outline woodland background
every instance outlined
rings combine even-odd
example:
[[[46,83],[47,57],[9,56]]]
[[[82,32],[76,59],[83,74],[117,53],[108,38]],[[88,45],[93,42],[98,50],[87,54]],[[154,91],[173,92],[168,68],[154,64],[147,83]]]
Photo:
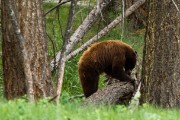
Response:
[[[180,16],[179,9],[180,1],[168,0],[162,0],[158,1],[150,0],[124,0],[78,1],[74,0],[70,1],[57,1],[60,3],[55,3],[35,0],[29,1],[20,1],[1,0],[1,26],[2,30],[1,34],[2,38],[1,42],[2,50],[1,77],[0,84],[1,88],[0,113],[3,119],[10,119],[14,118],[21,119],[109,119],[117,119],[121,118],[126,119],[178,119],[179,115],[179,109],[164,109],[167,108],[175,108],[179,107],[180,94],[179,90],[180,66],[179,61],[180,51],[179,53],[180,24],[179,20]],[[137,80],[141,81],[142,85],[140,90],[141,94],[140,102],[143,104],[138,107],[139,97],[133,106],[120,104],[116,105],[84,106],[79,107],[79,105],[85,99],[76,97],[82,94],[82,90],[79,81],[77,70],[77,64],[82,52],[74,54],[73,50],[77,50],[83,51],[86,45],[92,43],[87,41],[100,41],[114,39],[121,40],[131,45],[138,53],[138,63],[134,72],[136,76]],[[103,81],[106,79],[103,74],[100,79],[100,88],[105,88],[107,84]],[[55,57],[56,61],[55,63],[52,61]],[[100,92],[98,96],[100,96],[104,93]],[[55,101],[55,104],[48,101]]]

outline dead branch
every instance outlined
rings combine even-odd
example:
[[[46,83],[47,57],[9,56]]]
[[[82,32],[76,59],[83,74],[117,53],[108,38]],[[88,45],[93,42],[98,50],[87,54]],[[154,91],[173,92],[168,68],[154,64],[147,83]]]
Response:
[[[57,80],[57,84],[55,96],[58,96],[55,99],[56,103],[58,103],[62,88],[63,79],[64,75],[64,71],[66,59],[66,54],[68,53],[66,53],[68,49],[68,45],[70,40],[69,37],[70,39],[70,34],[72,30],[72,24],[74,20],[75,7],[77,3],[77,0],[72,0],[71,3],[70,9],[69,12],[67,26],[66,31],[64,37],[63,46],[62,51],[60,56],[61,56],[58,63],[58,71]]]
[[[61,1],[54,7],[47,11],[44,15],[45,17],[47,15],[54,10],[60,6],[67,3],[71,1],[72,0],[66,0],[68,1],[61,2]]]
[[[124,30],[125,16],[124,15],[125,11],[124,13],[125,9],[125,2],[126,1],[122,0],[122,22],[121,27],[122,25],[121,30],[121,40],[123,41]]]
[[[77,54],[85,49],[90,45],[105,35],[111,30],[115,27],[123,20],[123,16],[121,15],[116,18],[116,19],[103,29],[96,35],[88,41],[85,43],[79,48],[69,54],[66,59],[68,59],[66,60],[70,59]],[[124,17],[128,17],[130,15],[138,8],[145,3],[145,0],[139,0],[135,3],[129,8],[125,11],[125,13]]]
[[[66,55],[68,55],[72,50],[75,44],[76,45],[80,40],[81,42],[81,40],[85,34],[87,32],[91,29],[93,25],[96,21],[98,18],[98,17],[103,9],[109,4],[111,0],[101,0],[103,1],[98,4],[100,5],[96,5],[93,9],[87,16],[84,20],[82,24],[81,24],[70,38],[70,40],[68,41]],[[61,51],[59,52],[58,52],[55,58],[55,60],[52,60],[51,63],[51,68],[54,68],[54,63],[58,63],[58,62],[60,58]],[[57,64],[56,65],[57,67]]]
[[[178,12],[179,14],[180,12],[180,11],[177,4],[176,4],[174,0],[172,0],[172,1]]]

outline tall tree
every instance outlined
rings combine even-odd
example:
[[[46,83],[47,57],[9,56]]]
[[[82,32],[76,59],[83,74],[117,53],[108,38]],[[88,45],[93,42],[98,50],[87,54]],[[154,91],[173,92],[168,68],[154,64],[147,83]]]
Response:
[[[47,44],[45,32],[45,23],[43,18],[42,5],[42,0],[30,0],[32,1],[26,0],[2,0],[2,28],[3,40],[2,44],[3,64],[3,72],[4,90],[4,94],[7,99],[11,99],[16,98],[30,92],[33,99],[41,98],[42,97],[51,96],[53,91],[52,84],[50,80],[50,73],[49,64],[47,56]]]
[[[176,2],[172,0],[148,0],[148,14],[146,34],[145,38],[144,55],[143,61],[142,80],[143,85],[142,92],[142,102],[149,102],[155,105],[159,105],[165,107],[175,107],[180,106],[180,58],[180,30],[180,15],[179,11],[177,7],[180,3],[180,1],[176,0]]]

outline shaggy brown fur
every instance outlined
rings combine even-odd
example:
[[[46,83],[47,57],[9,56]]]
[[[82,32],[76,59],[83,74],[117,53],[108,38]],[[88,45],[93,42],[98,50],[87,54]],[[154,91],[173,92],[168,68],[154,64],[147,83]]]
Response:
[[[97,91],[98,87],[98,85],[99,75],[104,72],[108,75],[119,80],[124,81],[132,82],[134,81],[127,73],[132,70],[135,66],[136,62],[136,53],[129,45],[118,40],[119,41],[113,40],[109,40],[107,41],[95,43],[92,45],[84,52],[79,61],[78,69],[80,80],[83,90],[85,97],[88,97]]]

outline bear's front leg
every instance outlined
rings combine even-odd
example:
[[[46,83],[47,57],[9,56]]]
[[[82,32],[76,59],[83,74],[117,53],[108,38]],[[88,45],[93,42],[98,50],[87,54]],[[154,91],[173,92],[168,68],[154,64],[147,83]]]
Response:
[[[126,61],[122,58],[120,59],[116,57],[115,57],[113,61],[112,68],[112,75],[111,76],[121,81],[125,81],[134,83],[134,79],[129,76],[125,71],[124,68],[125,62],[123,61]]]

